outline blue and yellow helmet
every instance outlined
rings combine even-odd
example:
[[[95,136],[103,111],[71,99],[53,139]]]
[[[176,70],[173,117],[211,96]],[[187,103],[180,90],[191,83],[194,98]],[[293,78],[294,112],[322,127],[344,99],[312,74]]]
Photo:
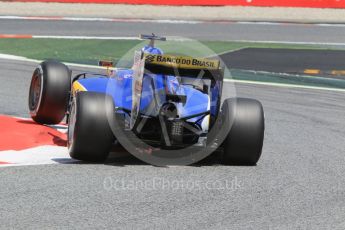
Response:
[[[141,49],[143,50],[142,51],[145,53],[160,55],[164,54],[163,53],[163,52],[160,48],[149,46],[151,45],[147,45]]]

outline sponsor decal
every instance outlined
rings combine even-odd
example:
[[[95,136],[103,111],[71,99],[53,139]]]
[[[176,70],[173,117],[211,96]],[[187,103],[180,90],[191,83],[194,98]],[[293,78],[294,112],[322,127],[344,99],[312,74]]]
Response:
[[[219,60],[203,58],[196,58],[184,56],[161,55],[156,55],[148,54],[149,55],[145,55],[145,62],[149,64],[161,65],[163,66],[179,68],[194,69],[219,69],[220,65],[220,61]]]

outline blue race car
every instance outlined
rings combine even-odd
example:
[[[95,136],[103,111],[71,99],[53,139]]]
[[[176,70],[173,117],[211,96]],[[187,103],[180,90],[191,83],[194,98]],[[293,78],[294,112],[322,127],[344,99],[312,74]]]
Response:
[[[211,152],[220,152],[221,161],[225,164],[255,165],[261,156],[264,137],[264,113],[261,103],[256,100],[241,98],[228,98],[222,102],[221,98],[223,85],[224,70],[217,59],[188,57],[163,54],[162,50],[154,46],[154,40],[164,41],[166,38],[153,35],[142,35],[141,38],[150,40],[149,44],[135,52],[133,68],[126,69],[116,69],[108,74],[91,73],[87,72],[71,77],[72,73],[66,65],[56,61],[43,61],[34,71],[30,87],[29,98],[29,108],[32,119],[41,124],[56,124],[61,122],[65,117],[68,124],[68,147],[71,158],[87,161],[104,161],[108,156],[113,144],[120,144],[136,156],[138,152],[142,154],[154,155],[157,149],[157,157],[164,150],[164,156],[171,159],[189,157],[193,148],[200,152],[208,152],[198,157],[190,157],[189,164],[206,157]],[[111,67],[113,63],[106,61],[100,61],[100,65],[104,67]],[[145,153],[148,146],[151,150]]]

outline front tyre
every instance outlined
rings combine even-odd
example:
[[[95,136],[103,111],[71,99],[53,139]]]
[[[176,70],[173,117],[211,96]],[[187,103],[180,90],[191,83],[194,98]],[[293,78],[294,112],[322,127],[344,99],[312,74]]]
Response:
[[[69,97],[71,86],[71,73],[67,66],[59,62],[55,61],[44,61],[36,68],[33,74],[30,86],[29,97],[28,103],[30,114],[33,120],[38,123],[45,124],[58,124],[64,117],[67,109]]]
[[[108,120],[113,118],[114,112],[114,108],[113,99],[109,96],[104,94],[93,92],[78,92],[75,96],[72,102],[68,125],[68,148],[70,156],[75,159],[94,162],[104,161],[108,156],[113,143],[115,139]]]
[[[224,101],[222,108],[223,124],[230,128],[230,130],[222,144],[223,149],[222,162],[223,164],[240,165],[256,165],[261,155],[263,145],[265,124],[264,126],[264,113],[263,108],[260,102],[256,100],[243,98],[229,98]]]

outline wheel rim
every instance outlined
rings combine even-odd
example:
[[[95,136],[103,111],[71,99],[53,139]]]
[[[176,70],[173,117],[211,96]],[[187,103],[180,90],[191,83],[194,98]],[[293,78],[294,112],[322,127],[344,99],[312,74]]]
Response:
[[[71,147],[73,143],[74,133],[75,124],[76,120],[76,111],[75,100],[73,100],[73,101],[70,112],[68,124],[68,147]]]
[[[41,74],[36,70],[32,78],[29,95],[29,105],[30,111],[35,112],[38,108],[40,103],[42,91],[42,81]]]

